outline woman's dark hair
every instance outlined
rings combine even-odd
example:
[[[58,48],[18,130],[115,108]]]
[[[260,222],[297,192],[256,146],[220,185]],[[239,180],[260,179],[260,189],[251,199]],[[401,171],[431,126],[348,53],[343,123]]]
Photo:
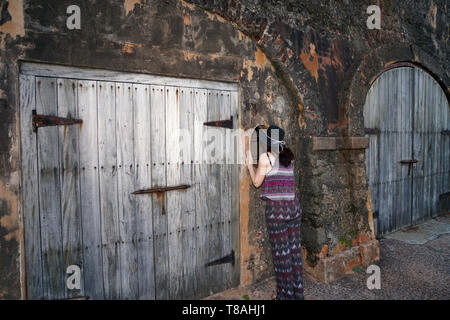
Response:
[[[285,146],[279,153],[279,163],[284,167],[288,167],[293,163],[291,162],[295,159],[293,153],[289,148]],[[271,146],[269,145],[267,145],[267,152],[271,152]]]
[[[289,167],[294,159],[294,155],[292,151],[287,147],[285,146],[279,154],[279,163],[285,167]]]

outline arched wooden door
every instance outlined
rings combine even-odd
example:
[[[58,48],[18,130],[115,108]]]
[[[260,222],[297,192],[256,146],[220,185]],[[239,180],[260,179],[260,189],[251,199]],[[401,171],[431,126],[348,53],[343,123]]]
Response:
[[[385,72],[375,80],[367,95],[364,110],[365,129],[370,141],[366,154],[366,164],[377,235],[382,235],[436,216],[441,212],[441,203],[449,192],[450,170],[450,113],[447,98],[437,82],[423,70],[413,67],[398,67]]]

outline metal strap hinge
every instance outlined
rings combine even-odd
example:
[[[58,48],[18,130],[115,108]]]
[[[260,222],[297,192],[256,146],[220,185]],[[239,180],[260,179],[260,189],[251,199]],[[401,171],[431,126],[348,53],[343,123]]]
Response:
[[[180,186],[162,187],[154,187],[154,188],[138,190],[133,192],[132,194],[142,194],[157,193],[161,193],[174,190],[179,190],[186,189],[190,187],[190,185],[178,185]]]
[[[217,259],[205,264],[205,267],[209,267],[211,266],[223,264],[230,263],[234,266],[235,262],[235,257],[234,250],[232,250],[230,254],[221,258]]]
[[[414,159],[410,159],[412,160],[402,160],[399,162],[403,165],[407,165],[409,166],[408,169],[408,176],[410,175],[411,169],[414,164],[418,162],[418,160]]]
[[[232,129],[233,127],[233,117],[231,116],[229,120],[220,120],[216,121],[204,122],[203,125],[217,127],[227,128]]]
[[[83,120],[79,119],[75,119],[59,117],[46,115],[42,115],[36,114],[36,110],[32,110],[32,117],[33,129],[35,133],[39,127],[54,126],[65,125],[82,124]]]
[[[369,135],[378,135],[380,132],[378,128],[365,128],[365,133]]]

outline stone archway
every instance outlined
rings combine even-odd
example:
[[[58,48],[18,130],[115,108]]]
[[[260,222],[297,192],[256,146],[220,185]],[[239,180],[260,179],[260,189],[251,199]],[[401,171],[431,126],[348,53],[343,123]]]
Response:
[[[352,136],[364,136],[364,125],[362,116],[363,108],[367,94],[372,84],[378,76],[396,63],[407,62],[425,70],[436,80],[444,91],[449,101],[450,99],[450,89],[447,88],[450,79],[448,75],[438,62],[431,56],[420,48],[416,46],[404,43],[382,46],[372,51],[361,60],[357,61],[347,77],[349,89],[343,97],[342,102],[346,110],[345,119],[347,119],[347,125],[343,131],[343,135]]]

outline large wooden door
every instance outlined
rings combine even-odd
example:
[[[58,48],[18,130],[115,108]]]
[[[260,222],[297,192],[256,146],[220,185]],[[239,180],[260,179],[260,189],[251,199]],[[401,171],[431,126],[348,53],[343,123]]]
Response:
[[[92,299],[181,299],[202,297],[238,284],[239,266],[228,263],[205,267],[207,263],[239,251],[238,238],[239,227],[237,165],[223,161],[211,161],[212,155],[208,150],[231,150],[230,139],[224,139],[233,130],[222,128],[208,128],[202,124],[208,120],[215,121],[237,116],[237,87],[233,84],[116,73],[112,72],[23,64],[20,77],[22,148],[23,202],[25,237],[27,293],[29,299],[62,299],[86,296]],[[82,124],[33,127],[33,114],[83,120]],[[74,265],[81,269],[80,288],[67,287],[67,268]],[[189,186],[164,192],[138,193],[134,191],[177,186]]]
[[[438,215],[440,211],[439,196],[449,192],[450,168],[450,146],[448,137],[445,133],[449,126],[449,107],[444,93],[434,79],[421,69],[410,67],[400,67],[386,71],[374,82],[367,95],[364,110],[364,119],[366,132],[369,136],[369,147],[366,151],[366,166],[376,226],[378,235],[382,235]]]

